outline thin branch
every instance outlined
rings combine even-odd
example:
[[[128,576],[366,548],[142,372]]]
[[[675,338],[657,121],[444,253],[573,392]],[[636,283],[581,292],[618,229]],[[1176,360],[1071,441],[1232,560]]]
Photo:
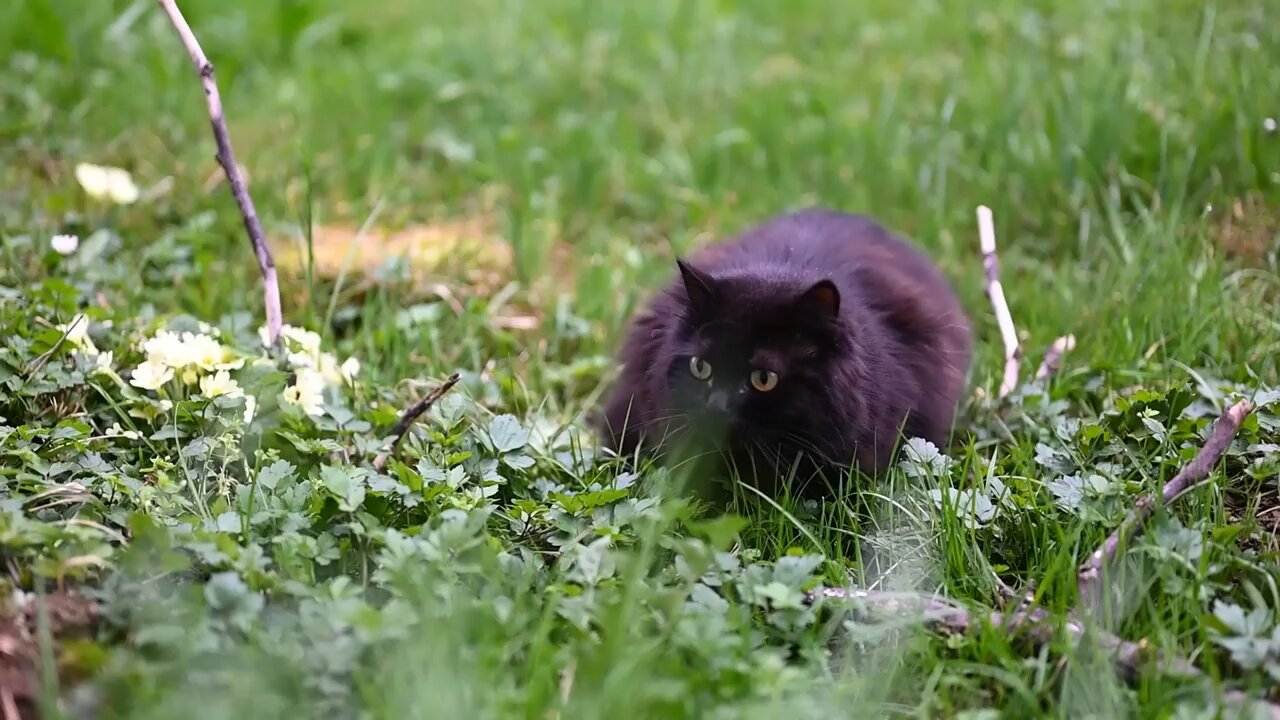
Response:
[[[404,436],[417,418],[429,409],[455,385],[460,381],[460,374],[456,372],[446,378],[443,382],[421,399],[406,409],[393,429],[391,434],[392,438],[384,447],[382,452],[374,459],[373,466],[376,471],[382,472]]]
[[[821,599],[849,602],[849,609],[857,619],[864,621],[882,620],[886,617],[919,616],[927,627],[942,634],[963,635],[979,630],[984,621],[991,626],[1005,629],[1009,634],[1029,638],[1038,650],[1050,645],[1061,629],[1077,643],[1088,635],[1111,656],[1117,672],[1131,682],[1138,679],[1141,667],[1148,659],[1155,660],[1162,671],[1196,679],[1209,679],[1195,665],[1180,657],[1163,655],[1145,641],[1131,642],[1072,620],[1058,622],[1050,612],[1038,608],[1024,609],[1009,613],[985,612],[976,615],[945,598],[923,594],[882,592],[859,589],[820,588],[807,594],[806,601],[811,604]],[[1223,694],[1227,701],[1234,704],[1256,703],[1262,706],[1273,720],[1280,720],[1280,706],[1254,699],[1239,691],[1229,691]]]
[[[1057,373],[1060,368],[1063,355],[1075,349],[1076,343],[1074,335],[1068,335],[1057,338],[1046,350],[1041,363],[1034,377],[1035,381],[1042,381]]]
[[[1168,505],[1197,486],[1207,478],[1237,434],[1242,423],[1254,408],[1248,400],[1241,400],[1227,409],[1219,419],[1198,454],[1170,480],[1164,486],[1161,495],[1150,495],[1140,498],[1125,519],[1078,570],[1078,591],[1082,601],[1093,596],[1101,579],[1103,567],[1114,559],[1122,545],[1141,532],[1145,523],[1154,513],[1158,505]]]
[[[1003,377],[997,397],[1002,399],[1016,388],[1021,360],[1021,348],[999,276],[999,264],[992,212],[988,206],[978,206],[977,216],[986,283],[986,292],[994,310],[1005,350],[1005,361]]]
[[[265,307],[269,345],[275,345],[283,324],[277,273],[273,257],[266,243],[261,225],[241,171],[235,161],[212,65],[205,55],[194,34],[174,0],[157,0],[177,32],[201,81],[217,150],[216,158],[226,174],[232,194],[241,214],[263,278]]]

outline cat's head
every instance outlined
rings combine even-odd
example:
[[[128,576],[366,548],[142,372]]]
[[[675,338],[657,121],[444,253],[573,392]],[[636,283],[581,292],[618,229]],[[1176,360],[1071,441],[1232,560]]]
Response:
[[[766,270],[741,269],[714,275],[678,260],[681,281],[674,290],[683,308],[667,346],[666,365],[667,398],[672,411],[687,418],[700,430],[749,434],[761,440],[785,433],[797,419],[810,417],[822,407],[833,363],[845,352],[847,344],[840,314],[841,297],[838,287],[828,279],[783,277]]]

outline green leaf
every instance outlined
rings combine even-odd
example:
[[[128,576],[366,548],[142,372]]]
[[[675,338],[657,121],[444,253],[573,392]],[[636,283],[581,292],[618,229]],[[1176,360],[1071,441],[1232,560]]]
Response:
[[[284,460],[277,460],[259,471],[256,480],[259,486],[271,491],[275,490],[282,481],[293,479],[295,470],[292,464]]]
[[[345,512],[354,512],[359,508],[365,497],[366,492],[363,480],[363,472],[355,468],[340,466],[325,465],[320,467],[320,480],[322,484],[337,501],[340,509]]]
[[[495,449],[499,453],[506,453],[521,449],[526,445],[529,439],[529,433],[522,426],[518,419],[507,413],[494,418],[489,427],[489,435]]]
[[[522,453],[511,453],[502,456],[502,462],[513,469],[520,470],[525,470],[535,465],[534,459]]]
[[[728,548],[742,530],[748,523],[747,519],[731,514],[726,514],[711,520],[689,522],[692,531],[706,538],[709,544],[716,550],[722,550]]]

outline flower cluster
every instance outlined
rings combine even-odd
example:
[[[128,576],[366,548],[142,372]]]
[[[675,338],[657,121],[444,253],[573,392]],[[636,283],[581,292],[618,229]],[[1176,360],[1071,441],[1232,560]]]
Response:
[[[238,369],[244,365],[244,358],[236,356],[230,348],[225,347],[209,334],[185,332],[180,334],[172,331],[162,330],[142,344],[148,358],[134,372],[131,384],[143,389],[155,390],[176,377],[185,385],[197,384],[205,374]]]
[[[185,386],[197,385],[201,396],[210,399],[221,396],[246,399],[243,418],[246,424],[250,423],[256,411],[256,398],[247,395],[229,372],[243,367],[245,359],[215,339],[216,330],[203,324],[199,333],[162,330],[143,342],[142,348],[147,358],[131,372],[130,384],[141,389],[158,391],[175,379]]]
[[[198,387],[199,396],[208,399],[220,397],[245,398],[245,424],[252,420],[257,407],[257,398],[246,393],[233,376],[233,372],[245,366],[246,358],[220,342],[217,329],[201,323],[198,332],[176,332],[162,329],[140,345],[147,358],[132,371],[129,383],[137,388],[165,393],[167,388],[183,395],[192,391],[182,389],[192,386]],[[280,393],[282,403],[299,408],[309,416],[324,415],[325,392],[328,388],[352,383],[361,368],[357,358],[350,358],[340,363],[333,354],[322,351],[320,334],[303,328],[284,326],[280,338],[295,379]],[[88,342],[82,331],[74,328],[67,335],[72,342]],[[264,357],[254,362],[272,364],[269,358]],[[265,328],[260,333],[265,347],[267,338]]]
[[[324,390],[328,387],[353,382],[360,369],[360,363],[355,357],[349,358],[340,364],[335,356],[321,350],[321,338],[317,332],[284,324],[281,330],[281,341],[288,354],[288,362],[295,372],[295,382],[283,391],[282,398],[284,402],[301,408],[306,414],[316,416],[323,414]],[[264,327],[258,331],[264,346],[269,344],[268,330]]]

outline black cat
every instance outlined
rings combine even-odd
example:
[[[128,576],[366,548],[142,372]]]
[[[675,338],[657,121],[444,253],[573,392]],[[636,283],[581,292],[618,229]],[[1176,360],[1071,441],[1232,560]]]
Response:
[[[970,322],[950,285],[923,255],[868,217],[820,209],[809,209],[783,215],[677,262],[679,273],[634,320],[620,355],[622,374],[595,423],[605,444],[621,454],[679,448],[705,458],[731,462],[764,492],[779,492],[779,479],[789,474],[792,494],[822,498],[852,466],[872,476],[890,464],[901,435],[924,438],[941,447],[947,441],[970,363],[972,333]]]

